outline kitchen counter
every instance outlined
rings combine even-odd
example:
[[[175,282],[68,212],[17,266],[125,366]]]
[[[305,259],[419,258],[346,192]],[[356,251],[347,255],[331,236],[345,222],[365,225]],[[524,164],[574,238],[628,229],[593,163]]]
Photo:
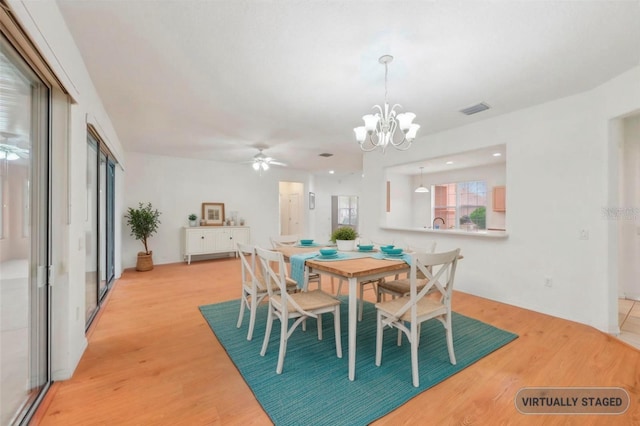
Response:
[[[391,231],[416,232],[420,233],[437,234],[444,236],[461,237],[481,238],[504,239],[508,238],[508,233],[505,231],[481,230],[473,231],[469,231],[458,229],[443,229],[398,227],[394,227],[382,226],[381,229]]]

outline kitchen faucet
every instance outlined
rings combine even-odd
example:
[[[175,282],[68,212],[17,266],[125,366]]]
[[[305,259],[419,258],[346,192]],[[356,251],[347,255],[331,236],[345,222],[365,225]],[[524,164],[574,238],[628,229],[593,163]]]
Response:
[[[434,218],[433,222],[432,226],[433,224],[433,229],[435,229],[435,221],[439,219],[439,220],[443,221],[442,222],[443,227],[445,224],[445,220],[441,217],[438,217]]]

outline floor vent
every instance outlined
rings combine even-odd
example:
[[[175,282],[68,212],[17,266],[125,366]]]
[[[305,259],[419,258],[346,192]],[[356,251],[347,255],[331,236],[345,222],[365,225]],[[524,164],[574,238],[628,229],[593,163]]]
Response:
[[[322,153],[320,154],[319,155],[319,156],[327,158],[333,156],[333,154],[329,153]]]

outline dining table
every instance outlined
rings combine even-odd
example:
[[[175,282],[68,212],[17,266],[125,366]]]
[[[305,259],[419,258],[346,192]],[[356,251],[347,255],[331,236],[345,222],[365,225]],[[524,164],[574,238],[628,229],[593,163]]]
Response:
[[[385,277],[409,272],[411,266],[403,259],[393,259],[381,258],[377,252],[365,253],[355,251],[353,252],[338,252],[344,255],[335,260],[327,261],[317,257],[310,257],[305,260],[305,278],[312,273],[318,273],[348,281],[348,377],[351,381],[355,380],[357,320],[358,291],[360,282],[379,279]],[[296,245],[279,247],[275,249],[283,254],[287,258],[300,254],[311,255],[314,251],[318,251],[319,247],[307,247]]]

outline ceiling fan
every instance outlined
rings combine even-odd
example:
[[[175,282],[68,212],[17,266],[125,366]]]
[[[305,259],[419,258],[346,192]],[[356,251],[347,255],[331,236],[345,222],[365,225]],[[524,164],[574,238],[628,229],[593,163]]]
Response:
[[[271,165],[282,166],[287,166],[284,163],[277,161],[271,157],[267,156],[263,153],[263,149],[259,149],[259,153],[255,155],[253,159],[252,164],[253,169],[260,172],[268,170]]]
[[[3,159],[10,161],[16,160],[20,158],[29,158],[29,150],[17,147],[18,146],[0,143],[0,160]]]

